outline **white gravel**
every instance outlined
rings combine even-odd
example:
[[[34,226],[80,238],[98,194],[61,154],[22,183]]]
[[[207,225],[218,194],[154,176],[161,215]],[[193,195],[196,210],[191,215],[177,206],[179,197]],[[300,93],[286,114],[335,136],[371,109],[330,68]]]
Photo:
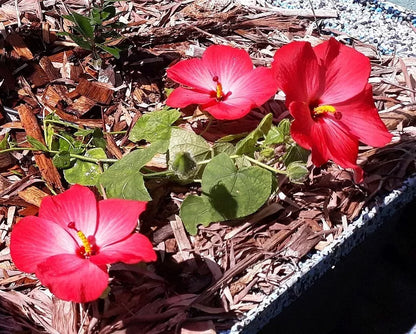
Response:
[[[387,2],[360,0],[341,0],[335,1],[325,0],[265,0],[269,3],[276,7],[285,8],[310,9],[312,4],[314,9],[336,9],[340,16],[336,19],[323,19],[321,22],[324,31],[332,29],[341,31],[353,37],[358,38],[364,42],[375,45],[380,53],[388,55],[396,54],[401,57],[416,57],[416,12],[404,8]]]

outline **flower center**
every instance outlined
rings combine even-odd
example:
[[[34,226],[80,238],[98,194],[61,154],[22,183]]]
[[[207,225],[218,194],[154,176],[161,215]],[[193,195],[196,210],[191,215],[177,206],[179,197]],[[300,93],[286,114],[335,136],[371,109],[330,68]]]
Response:
[[[224,96],[221,83],[217,82],[216,91],[216,96],[217,100],[221,100],[223,97]]]
[[[80,255],[86,258],[88,258],[96,253],[96,248],[95,241],[93,236],[86,237],[84,233],[80,230],[77,229],[75,224],[74,222],[70,222],[67,227],[76,231],[78,236],[82,243],[82,246],[79,251]]]
[[[338,120],[339,120],[343,117],[342,116],[341,112],[337,111],[335,107],[331,105],[323,105],[315,107],[314,106],[312,113],[312,118],[315,119],[322,115],[329,115],[327,114],[333,115],[334,118]]]
[[[214,82],[216,82],[216,88],[215,92],[213,92],[212,96],[216,98],[217,102],[223,101],[226,98],[230,95],[231,95],[231,91],[226,94],[224,94],[223,88],[221,82],[220,84],[218,76],[214,76],[213,79]]]

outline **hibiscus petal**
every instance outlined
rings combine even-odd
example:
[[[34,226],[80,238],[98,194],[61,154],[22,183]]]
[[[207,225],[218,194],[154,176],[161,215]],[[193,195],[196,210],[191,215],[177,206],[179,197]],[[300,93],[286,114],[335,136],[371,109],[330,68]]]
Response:
[[[310,43],[306,42],[293,42],[282,47],[276,51],[272,65],[272,69],[277,80],[279,88],[286,94],[286,105],[289,106],[292,101],[299,101],[308,103],[312,103],[317,101],[322,93],[324,88],[324,73],[319,65]]]
[[[306,103],[298,102],[292,102],[289,106],[290,113],[293,115],[294,119],[291,126],[291,136],[297,143],[299,145],[306,149],[310,150],[315,139],[310,136],[312,126],[314,121],[310,115],[309,107]],[[326,160],[320,164],[322,164],[328,160]]]
[[[101,248],[98,254],[91,257],[90,260],[97,265],[109,264],[117,262],[132,263],[137,263],[142,261],[147,262],[156,261],[157,257],[152,245],[147,237],[138,233],[133,233],[132,235],[122,241]]]
[[[354,176],[355,182],[359,183],[363,181],[363,171],[356,163],[358,152],[358,139],[345,128],[342,123],[335,120],[330,117],[323,117],[320,121],[316,122],[316,126],[313,127],[313,137],[321,137],[321,141],[316,143],[317,145],[312,148],[312,160],[314,163],[314,153],[317,153],[317,150],[322,150],[323,148],[327,150],[328,158],[343,168],[349,168],[353,169],[355,173]]]
[[[39,217],[52,221],[60,225],[65,229],[66,229],[75,237],[77,237],[76,232],[68,228],[69,222],[74,222],[77,229],[82,231],[86,235],[93,235],[96,229],[97,215],[97,202],[93,192],[84,186],[78,185],[74,185],[68,190],[55,196],[50,196],[46,197],[42,200],[39,212]]]
[[[366,86],[371,71],[371,67],[369,59],[361,53],[350,47],[345,46],[333,38],[316,46],[313,50],[325,69],[325,90],[321,97],[321,104],[332,104],[344,101],[360,93]]]
[[[319,117],[316,121],[312,119],[308,106],[304,103],[296,102],[292,102],[289,107],[291,113],[295,118],[291,127],[291,134],[294,140],[301,146],[312,151],[312,162],[318,167],[330,160],[344,168],[352,168],[355,172],[355,178],[357,182],[361,182],[363,173],[360,167],[357,166],[356,161],[358,153],[358,140],[356,136],[349,132],[349,129],[342,123],[331,116],[326,116]]]
[[[17,268],[22,271],[31,273],[35,272],[37,265],[46,259],[57,254],[70,253],[75,254],[77,248],[77,244],[70,234],[59,225],[45,219],[33,216],[27,216],[22,219],[14,226],[11,234],[10,251],[12,259]]]
[[[171,79],[181,84],[192,88],[196,88],[202,92],[208,93],[211,91],[215,91],[216,87],[216,82],[213,81],[213,76],[210,71],[206,64],[200,59],[190,59],[186,60],[183,60],[174,65],[167,70],[167,76]]]
[[[232,84],[238,79],[252,70],[253,66],[250,56],[245,50],[239,49],[224,45],[212,45],[206,49],[202,57],[202,60],[204,64],[209,70],[211,74],[211,81],[214,76],[218,76],[218,80],[222,85],[225,92],[229,91]]]
[[[177,88],[171,93],[166,101],[167,105],[174,108],[183,108],[188,106],[192,104],[199,104],[216,103],[216,100],[207,93],[196,92],[196,91],[180,87]]]
[[[202,105],[201,109],[211,114],[215,118],[221,120],[232,120],[241,118],[248,114],[256,105],[255,102],[247,98],[239,97],[241,98],[227,99],[226,101],[213,104]]]
[[[137,226],[139,216],[146,208],[147,202],[134,201],[132,200],[108,199],[106,200],[99,201],[98,216],[99,223],[95,235],[97,246],[102,247],[119,241],[127,237]]]
[[[341,121],[349,127],[350,132],[357,136],[360,141],[372,146],[381,147],[387,144],[391,141],[392,135],[387,129],[385,125],[381,120],[373,101],[372,88],[371,84],[367,84],[366,88],[359,94],[350,99],[334,105],[334,106],[342,115]]]
[[[233,93],[227,98],[226,102],[230,103],[232,100],[237,99],[244,98],[254,102],[256,106],[260,106],[274,96],[277,90],[277,82],[273,74],[272,70],[264,67],[259,67],[242,76],[231,85],[230,90]]]
[[[313,125],[311,135],[315,138],[320,138],[312,147],[312,161],[313,159],[314,151],[326,149],[328,154],[328,158],[330,159],[342,167],[347,168],[357,168],[356,160],[358,153],[358,139],[345,128],[342,123],[330,117],[322,117]]]
[[[61,299],[74,302],[83,303],[95,300],[100,297],[108,285],[108,275],[106,266],[97,266],[87,259],[83,259],[75,255],[69,254],[63,254],[50,257],[37,266],[36,274],[42,284],[49,288],[54,295]]]

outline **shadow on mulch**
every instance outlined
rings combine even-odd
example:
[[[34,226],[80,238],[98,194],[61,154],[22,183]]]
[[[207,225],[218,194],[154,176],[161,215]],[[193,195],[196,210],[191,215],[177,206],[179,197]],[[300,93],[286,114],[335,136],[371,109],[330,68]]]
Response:
[[[392,220],[386,223],[353,251],[331,271],[326,274],[310,289],[267,325],[260,333],[265,334],[277,333],[288,334],[310,333],[331,334],[345,333],[364,334],[380,333],[393,334],[407,333],[416,324],[416,201],[414,201]]]

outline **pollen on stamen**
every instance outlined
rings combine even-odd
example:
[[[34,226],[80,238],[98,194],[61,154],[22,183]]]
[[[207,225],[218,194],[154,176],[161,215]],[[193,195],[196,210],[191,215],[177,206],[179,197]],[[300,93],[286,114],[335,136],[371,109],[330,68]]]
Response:
[[[221,100],[224,96],[222,88],[222,86],[218,81],[217,83],[216,92],[216,96],[217,100]]]
[[[92,253],[92,248],[91,244],[88,239],[83,232],[77,229],[75,223],[73,222],[68,223],[68,228],[75,230],[78,236],[82,243],[84,250],[83,254],[81,255],[87,256],[89,257]]]
[[[322,105],[314,108],[314,113],[317,115],[327,113],[335,114],[336,112],[336,108],[331,105]]]

